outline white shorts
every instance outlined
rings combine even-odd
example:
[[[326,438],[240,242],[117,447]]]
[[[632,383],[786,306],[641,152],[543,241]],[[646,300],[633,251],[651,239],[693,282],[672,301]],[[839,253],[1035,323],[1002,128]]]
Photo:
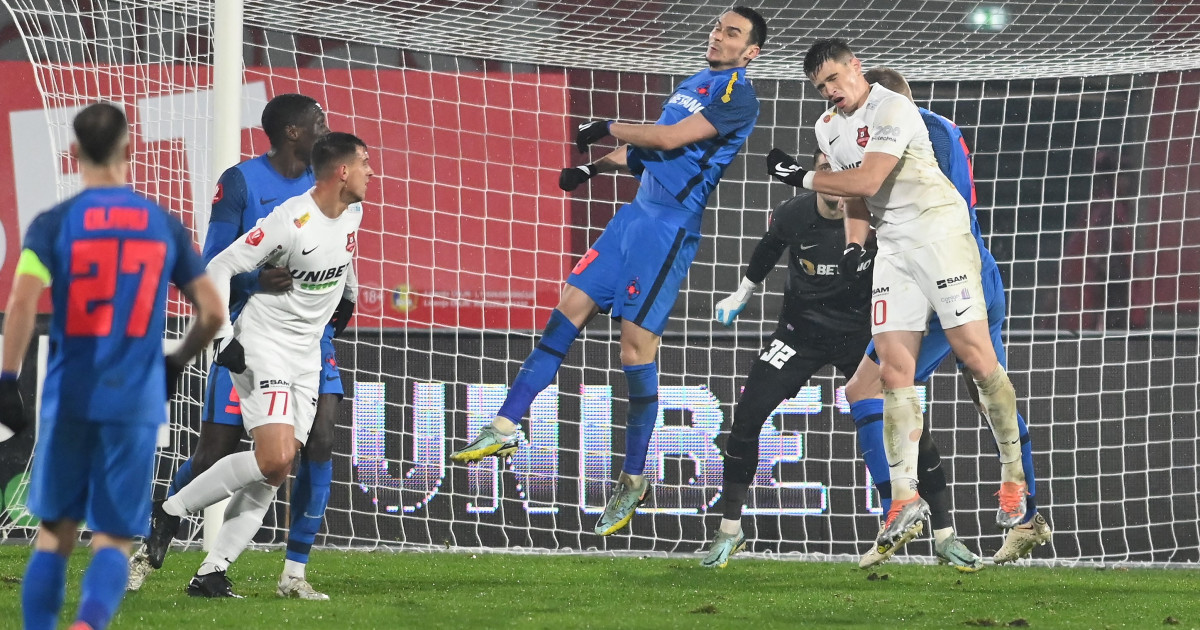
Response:
[[[294,425],[296,439],[302,444],[306,443],[315,418],[320,375],[320,357],[319,344],[314,344],[311,350],[299,353],[282,351],[278,343],[268,339],[238,336],[245,350],[247,369],[241,374],[231,374],[231,378],[239,396],[243,425],[247,433],[264,424],[285,423]]]
[[[872,334],[891,331],[926,331],[931,313],[936,313],[944,329],[950,329],[972,321],[987,320],[987,307],[982,288],[978,244],[970,233],[949,237],[911,250],[877,255],[874,264],[872,303]]]

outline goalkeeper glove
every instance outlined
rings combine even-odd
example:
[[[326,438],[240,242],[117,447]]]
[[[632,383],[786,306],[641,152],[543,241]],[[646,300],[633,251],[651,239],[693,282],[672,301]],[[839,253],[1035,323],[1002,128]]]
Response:
[[[334,327],[333,336],[336,337],[340,336],[347,326],[353,316],[357,302],[342,297],[329,323]]]
[[[759,285],[743,277],[737,291],[717,303],[714,308],[714,319],[726,326],[730,326],[746,305]]]
[[[811,172],[804,169],[788,154],[774,147],[767,156],[767,168],[769,174],[784,183],[789,185],[811,189]]]
[[[0,424],[12,431],[14,435],[21,432],[26,425],[22,396],[20,392],[16,373],[7,372],[0,375]]]
[[[247,367],[245,361],[244,348],[237,339],[231,337],[227,342],[223,343],[226,340],[218,340],[216,343],[219,350],[214,361],[216,365],[224,367],[233,373],[240,374],[244,372]]]
[[[863,246],[857,243],[849,243],[845,249],[841,260],[839,263],[839,273],[845,280],[854,280],[858,278],[861,272],[869,266],[871,261],[864,249]]]
[[[166,388],[167,400],[170,401],[174,396],[177,390],[178,383],[187,366],[187,362],[181,360],[173,354],[168,354],[164,356],[164,360],[166,375]]]
[[[599,169],[593,164],[588,164],[579,166],[565,168],[561,170],[558,184],[561,190],[569,192],[575,190],[579,185],[599,174]]]
[[[581,153],[586,153],[588,146],[610,135],[609,126],[613,121],[608,120],[596,120],[579,125],[575,142],[578,149]]]

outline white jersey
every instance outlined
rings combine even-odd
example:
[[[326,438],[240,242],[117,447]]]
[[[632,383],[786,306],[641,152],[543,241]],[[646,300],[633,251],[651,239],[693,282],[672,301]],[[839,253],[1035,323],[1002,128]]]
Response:
[[[319,342],[322,331],[331,318],[341,298],[355,300],[357,288],[353,267],[357,231],[362,219],[361,204],[352,204],[336,219],[329,219],[316,205],[310,190],[279,205],[252,229],[211,260],[207,268],[224,301],[228,302],[231,278],[237,274],[253,270],[266,264],[288,267],[293,279],[292,290],[277,294],[259,292],[250,297],[232,329],[227,321],[218,337],[227,336],[232,332],[240,338],[244,330],[277,343],[278,350],[290,353],[305,352]]]
[[[905,97],[874,83],[865,104],[848,116],[833,108],[820,117],[814,127],[819,147],[828,157],[832,170],[839,171],[859,167],[866,152],[880,152],[899,158],[899,163],[874,195],[864,198],[877,231],[878,246],[881,253],[908,250],[946,237],[970,232],[970,221],[966,203],[953,184],[939,168],[929,137],[927,128],[916,106]]]

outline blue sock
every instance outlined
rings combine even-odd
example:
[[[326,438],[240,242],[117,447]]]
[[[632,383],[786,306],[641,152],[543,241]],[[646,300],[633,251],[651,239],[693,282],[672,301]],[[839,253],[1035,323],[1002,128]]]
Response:
[[[851,404],[850,408],[856,427],[860,451],[871,475],[880,499],[880,506],[886,515],[891,505],[890,471],[883,442],[883,400],[876,398],[868,398]]]
[[[626,452],[623,468],[624,472],[631,475],[640,475],[644,473],[648,448],[657,419],[658,411],[658,376],[656,362],[643,365],[622,367],[628,383],[629,405],[626,426]]]
[[[22,613],[26,630],[52,630],[56,628],[58,615],[64,600],[67,564],[67,558],[48,551],[34,550],[30,558],[22,583],[21,599]]]
[[[82,581],[80,602],[76,621],[86,622],[93,630],[102,630],[108,626],[123,598],[128,577],[128,557],[117,548],[104,548],[94,553]]]
[[[285,559],[307,564],[312,546],[316,536],[320,529],[329,498],[332,475],[332,461],[316,462],[310,460],[306,455],[302,455],[293,490],[291,502],[291,522]]]
[[[169,486],[167,496],[168,498],[174,495],[182,488],[189,484],[193,478],[192,471],[192,459],[188,458],[178,469]]]
[[[580,331],[561,311],[555,309],[551,314],[550,318],[535,349],[525,360],[517,377],[513,382],[508,394],[497,415],[508,419],[519,425],[529,409],[534,398],[552,382],[567,352]]]
[[[1025,419],[1018,413],[1017,418],[1022,454],[1022,465],[1027,485],[1026,512],[1022,523],[1029,522],[1037,514],[1036,497],[1036,480],[1034,471],[1031,439]]]

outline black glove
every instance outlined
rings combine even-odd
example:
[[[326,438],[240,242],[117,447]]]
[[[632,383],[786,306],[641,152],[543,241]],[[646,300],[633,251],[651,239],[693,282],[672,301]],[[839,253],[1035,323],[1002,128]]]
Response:
[[[575,190],[579,185],[599,174],[598,168],[593,164],[588,164],[579,166],[565,168],[561,170],[558,184],[561,190],[569,192]]]
[[[588,146],[610,135],[609,126],[612,121],[608,120],[596,120],[579,125],[575,142],[578,149],[581,153],[586,153]]]
[[[347,326],[355,311],[356,302],[343,297],[337,307],[329,323],[334,327],[333,337],[339,337]]]
[[[791,156],[774,147],[767,156],[767,167],[769,175],[786,184],[802,188],[805,177],[809,172],[801,167]]]
[[[845,249],[842,258],[839,263],[839,274],[845,279],[850,280],[854,280],[859,277],[863,260],[865,257],[865,251],[861,244],[855,243],[850,243]]]
[[[22,398],[19,389],[17,378],[0,379],[0,423],[9,429],[15,434],[19,433],[26,427],[26,422]]]
[[[166,377],[166,385],[167,401],[172,400],[177,390],[179,380],[186,368],[187,363],[180,360],[172,354],[166,354],[164,358]]]
[[[244,349],[238,340],[234,337],[217,355],[214,362],[218,365],[224,367],[233,373],[240,374],[244,372],[246,368]],[[220,343],[218,340],[218,348]]]

